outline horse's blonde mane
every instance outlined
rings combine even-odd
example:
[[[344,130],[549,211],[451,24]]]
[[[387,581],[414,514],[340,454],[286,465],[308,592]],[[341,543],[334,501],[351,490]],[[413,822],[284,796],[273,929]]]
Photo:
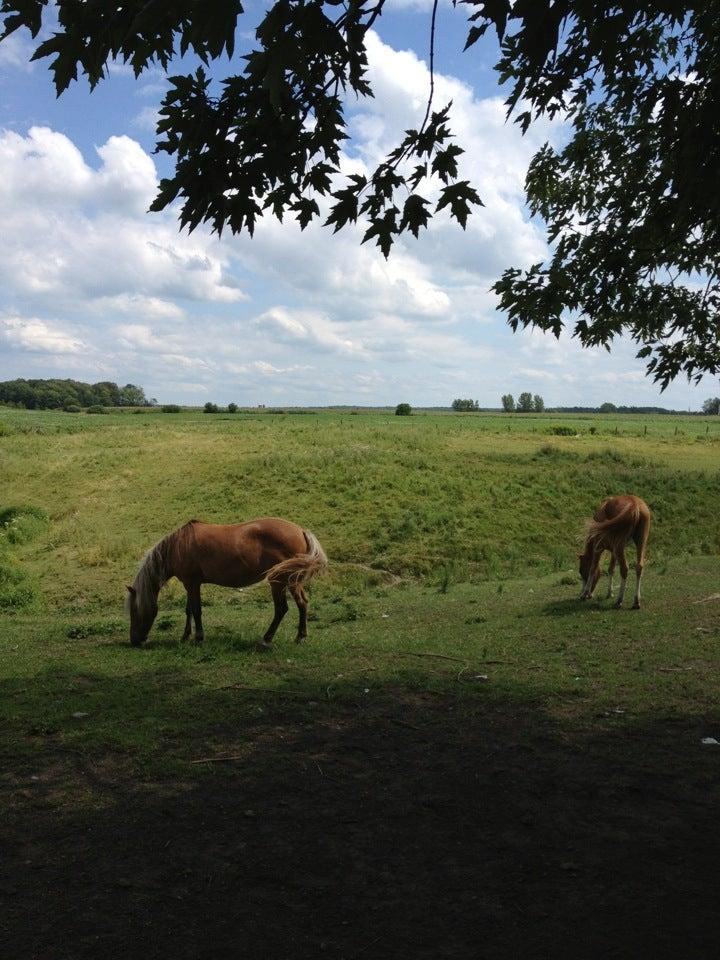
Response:
[[[129,591],[126,598],[125,608],[128,615],[133,602],[140,616],[145,616],[149,611],[152,601],[170,577],[168,570],[168,549],[176,533],[171,533],[157,543],[146,552],[141,561],[133,585],[133,593]]]

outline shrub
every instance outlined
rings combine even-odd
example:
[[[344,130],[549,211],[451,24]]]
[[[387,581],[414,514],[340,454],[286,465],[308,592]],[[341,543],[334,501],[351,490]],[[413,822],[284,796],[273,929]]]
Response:
[[[236,413],[239,409],[237,405],[233,402],[232,402],[228,404],[227,411],[232,414]]]
[[[205,414],[214,413],[219,413],[219,408],[217,404],[210,402],[205,403],[203,410]]]
[[[7,609],[19,609],[30,606],[34,603],[37,595],[34,587],[20,568],[7,558],[0,558],[0,608]]]
[[[47,523],[47,516],[42,509],[32,506],[24,507],[10,507],[0,510],[0,534],[3,534],[8,543],[15,544],[21,544],[29,542],[42,530]]]
[[[549,429],[548,433],[558,436],[576,436],[577,432],[574,428],[567,426],[559,425],[561,426],[554,426]]]
[[[66,403],[63,407],[64,412],[71,413],[81,413],[81,407],[76,404]]]
[[[401,403],[396,406],[395,413],[396,416],[407,416],[411,415],[412,411],[410,403]]]
[[[107,412],[103,406],[96,404],[86,407],[86,414],[104,414]]]
[[[161,407],[161,413],[180,413],[181,409],[179,405],[173,404],[166,404]]]

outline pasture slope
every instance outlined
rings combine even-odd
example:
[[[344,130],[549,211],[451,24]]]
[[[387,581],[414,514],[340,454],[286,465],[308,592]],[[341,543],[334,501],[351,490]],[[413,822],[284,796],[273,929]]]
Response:
[[[719,418],[389,415],[381,413],[111,414],[103,417],[0,409],[0,610],[0,692],[2,823],[0,956],[22,960],[298,958],[714,958],[720,933],[717,812],[720,795],[720,749],[700,740],[720,736],[720,422]],[[333,562],[330,576],[313,584],[308,645],[295,647],[293,609],[268,654],[253,647],[272,615],[266,586],[240,592],[204,588],[206,643],[201,647],[177,643],[184,622],[182,590],[173,584],[161,596],[160,615],[146,649],[128,647],[122,594],[144,549],[191,515],[225,523],[264,514],[289,516],[316,532]],[[603,600],[577,603],[576,534],[602,495],[637,491],[654,511],[642,612],[615,611]]]

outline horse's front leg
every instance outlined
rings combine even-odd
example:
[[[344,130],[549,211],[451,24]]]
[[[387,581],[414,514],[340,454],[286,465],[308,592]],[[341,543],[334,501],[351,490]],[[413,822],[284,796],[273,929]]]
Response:
[[[204,636],[202,621],[201,594],[200,583],[192,584],[188,589],[188,602],[195,624],[195,643],[202,643]],[[186,623],[186,631],[188,625]]]
[[[187,595],[185,613],[186,611],[186,618],[185,627],[181,639],[182,642],[186,642],[189,638],[191,634],[192,612],[192,606],[190,596],[190,590],[187,586],[186,591]]]

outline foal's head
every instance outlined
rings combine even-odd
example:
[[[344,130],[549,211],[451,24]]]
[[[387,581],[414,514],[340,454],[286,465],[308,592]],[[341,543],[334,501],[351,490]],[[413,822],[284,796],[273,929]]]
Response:
[[[141,605],[138,601],[138,595],[136,589],[132,586],[127,586],[128,593],[126,606],[130,619],[130,641],[132,646],[140,646],[147,638],[158,611],[157,598],[151,595],[145,598],[145,602]]]
[[[600,576],[600,559],[601,553],[596,550],[592,542],[588,542],[583,553],[578,555],[579,563],[579,572],[582,583],[588,585],[590,594],[595,588]]]

